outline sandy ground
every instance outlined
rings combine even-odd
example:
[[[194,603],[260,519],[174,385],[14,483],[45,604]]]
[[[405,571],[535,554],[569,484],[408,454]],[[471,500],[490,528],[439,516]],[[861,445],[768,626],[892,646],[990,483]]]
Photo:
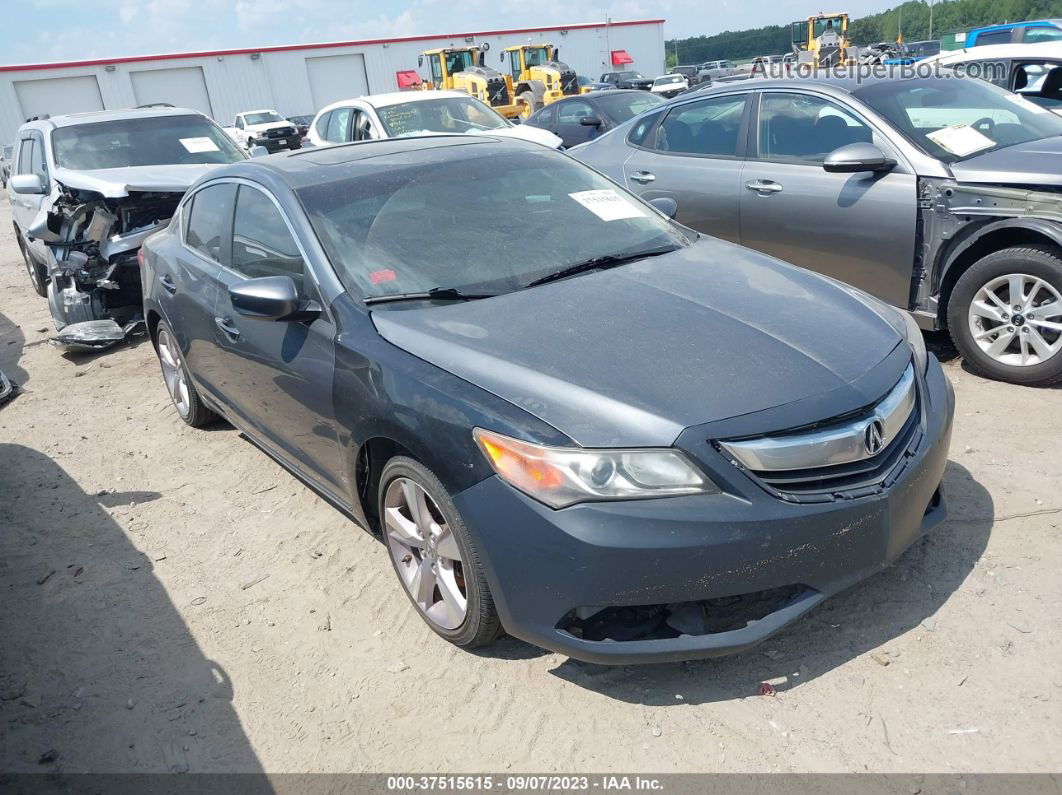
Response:
[[[718,661],[612,669],[582,664],[507,638],[489,653],[462,653],[435,637],[412,611],[379,544],[324,503],[228,426],[200,432],[184,426],[170,407],[150,344],[128,345],[99,356],[67,356],[45,342],[52,330],[44,301],[33,294],[16,249],[6,206],[0,212],[0,366],[25,389],[0,415],[0,771],[653,771],[1058,771],[1062,744],[1062,533],[1062,390],[1033,390],[985,381],[948,362],[958,399],[952,458],[945,481],[952,518],[885,572],[841,595],[752,653]],[[756,695],[761,681],[776,682],[775,697]]]

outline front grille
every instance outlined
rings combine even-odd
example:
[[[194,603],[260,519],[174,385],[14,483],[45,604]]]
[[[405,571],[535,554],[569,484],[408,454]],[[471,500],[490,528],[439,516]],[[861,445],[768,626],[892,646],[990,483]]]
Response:
[[[496,107],[510,104],[508,94],[507,84],[504,78],[497,78],[487,82],[486,90],[489,104]]]
[[[579,93],[579,89],[577,76],[574,71],[568,71],[561,74],[560,80],[562,93],[565,95],[575,95]]]
[[[853,428],[862,430],[873,421],[881,418],[881,407],[891,402],[893,410],[890,435],[884,447],[875,454],[858,457],[848,455],[837,463],[789,468],[778,465],[771,467],[754,465],[742,446],[748,444],[754,447],[764,439],[747,442],[719,442],[715,446],[755,482],[777,498],[795,502],[826,502],[839,499],[851,499],[880,492],[900,475],[922,439],[922,406],[911,368],[890,393],[877,404],[835,420],[817,424],[813,430],[777,435],[768,440],[776,443],[808,440],[807,449],[813,451],[819,447],[825,448],[821,441],[837,431],[845,432]],[[909,377],[911,381],[906,402],[898,402],[903,396],[900,391]]]
[[[283,128],[277,128],[266,131],[265,137],[272,139],[285,138],[293,136],[297,133],[294,128],[288,127]]]

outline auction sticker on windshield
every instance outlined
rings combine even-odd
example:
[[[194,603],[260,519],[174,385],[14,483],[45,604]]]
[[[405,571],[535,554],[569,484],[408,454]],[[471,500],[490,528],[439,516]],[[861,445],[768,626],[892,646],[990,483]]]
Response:
[[[189,153],[215,152],[220,150],[215,142],[210,137],[195,137],[193,138],[183,138],[179,139],[180,142]]]
[[[985,149],[991,148],[997,143],[974,128],[964,123],[941,129],[927,134],[926,137],[950,153],[960,157],[964,157]]]
[[[640,208],[610,189],[601,189],[583,191],[569,194],[570,197],[605,221],[610,221],[634,218],[646,217],[646,213]]]

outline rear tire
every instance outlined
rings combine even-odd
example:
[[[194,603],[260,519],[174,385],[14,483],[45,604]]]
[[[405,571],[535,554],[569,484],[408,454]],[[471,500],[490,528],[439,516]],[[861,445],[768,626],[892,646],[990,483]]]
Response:
[[[536,104],[533,92],[529,91],[524,91],[518,95],[519,115],[520,119],[527,119],[536,111]]]
[[[178,344],[171,331],[164,321],[160,321],[155,333],[155,345],[162,369],[164,380],[172,402],[178,414],[185,423],[194,428],[201,428],[218,420],[218,415],[203,404],[188,371]]]
[[[428,468],[408,457],[399,456],[388,461],[381,474],[378,501],[381,533],[393,567],[403,589],[425,623],[442,638],[462,648],[473,648],[489,644],[501,634],[501,625],[475,544],[443,484]]]
[[[36,263],[28,251],[22,239],[21,234],[16,227],[16,239],[21,253],[33,288],[37,295],[43,298],[47,298],[47,276],[45,268]]]
[[[1062,257],[1057,249],[1049,246],[1032,245],[1004,249],[983,257],[962,274],[952,291],[948,306],[948,326],[953,340],[970,368],[987,377],[1017,384],[1043,386],[1062,382]]]

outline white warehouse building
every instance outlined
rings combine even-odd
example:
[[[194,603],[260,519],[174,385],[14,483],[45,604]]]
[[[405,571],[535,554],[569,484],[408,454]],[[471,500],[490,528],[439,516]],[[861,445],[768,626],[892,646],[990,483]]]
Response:
[[[156,102],[200,110],[223,125],[231,123],[236,113],[250,109],[271,108],[286,116],[307,115],[336,100],[397,90],[399,72],[417,69],[418,56],[423,50],[446,46],[489,45],[485,64],[501,71],[500,53],[506,47],[530,42],[551,43],[559,48],[559,58],[580,74],[596,79],[604,72],[619,68],[634,68],[650,77],[663,73],[665,57],[662,19],[656,19],[397,38],[96,59],[71,62],[0,66],[0,143],[12,142],[20,125],[30,116],[133,107]]]

